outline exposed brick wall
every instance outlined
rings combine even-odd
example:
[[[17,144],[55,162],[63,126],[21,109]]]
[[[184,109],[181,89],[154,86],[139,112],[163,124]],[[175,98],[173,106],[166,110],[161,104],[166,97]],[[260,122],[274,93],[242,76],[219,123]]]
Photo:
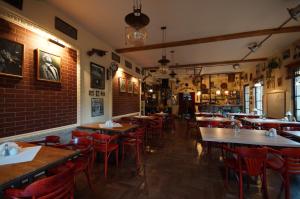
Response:
[[[38,81],[36,75],[35,55],[34,50],[39,48],[47,50],[47,46],[40,46],[43,44],[42,40],[47,40],[38,35],[15,24],[0,19],[0,37],[24,44],[23,78],[17,78],[0,76],[0,137],[10,136],[25,133],[57,127],[73,124],[77,122],[77,61],[77,54],[75,50],[68,48],[64,48],[51,44],[51,48],[59,48],[61,59],[61,84]]]
[[[119,91],[119,78],[116,74],[113,79],[113,116],[117,116],[135,112],[139,112],[140,102],[139,98],[140,100],[139,94],[128,93],[126,92],[123,93]],[[132,76],[125,73],[123,73],[123,78],[130,79],[132,78]]]

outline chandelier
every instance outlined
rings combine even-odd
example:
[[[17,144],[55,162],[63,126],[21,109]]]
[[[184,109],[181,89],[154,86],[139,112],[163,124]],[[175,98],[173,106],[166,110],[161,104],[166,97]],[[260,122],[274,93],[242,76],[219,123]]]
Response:
[[[168,71],[168,67],[167,65],[170,61],[167,59],[166,54],[166,48],[163,48],[162,51],[162,58],[157,62],[160,63],[159,72],[163,74],[166,74]],[[162,28],[161,26],[162,34],[162,43],[165,43],[166,37],[166,28],[164,25]]]
[[[126,15],[125,20],[126,24],[130,26],[125,28],[125,40],[127,45],[127,43],[134,46],[139,46],[144,45],[144,43],[147,38],[147,30],[144,28],[149,24],[150,20],[148,16],[142,13],[142,7],[141,0],[134,0],[133,3],[133,12]]]

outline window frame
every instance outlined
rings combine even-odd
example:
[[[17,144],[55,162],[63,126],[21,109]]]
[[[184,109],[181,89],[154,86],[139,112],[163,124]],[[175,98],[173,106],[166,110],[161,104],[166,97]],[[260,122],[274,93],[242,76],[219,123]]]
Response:
[[[264,96],[264,86],[263,81],[260,81],[261,84],[260,89],[261,91],[260,100],[257,100],[258,87],[255,87],[254,85],[254,106],[256,109],[258,114],[261,115],[263,114],[264,110],[263,100]],[[261,108],[262,109],[258,108],[257,104],[258,106],[258,102],[261,102]]]
[[[243,86],[245,87],[243,89],[244,93],[244,111],[245,113],[250,113],[250,86],[251,85],[247,84]],[[248,87],[248,100],[246,100],[246,94],[245,90],[246,92],[246,87]],[[248,112],[246,110],[246,102],[248,102]]]

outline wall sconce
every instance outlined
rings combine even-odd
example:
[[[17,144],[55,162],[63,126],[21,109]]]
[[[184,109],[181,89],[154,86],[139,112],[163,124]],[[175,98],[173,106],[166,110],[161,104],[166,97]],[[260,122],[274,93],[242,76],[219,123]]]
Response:
[[[217,90],[216,93],[216,95],[221,95],[221,91],[219,90]]]
[[[59,46],[63,48],[65,48],[65,44],[64,46],[61,42],[58,41],[60,40],[56,40],[49,38],[48,41]]]
[[[227,90],[225,90],[224,93],[225,95],[229,95],[229,91]]]
[[[201,91],[198,91],[197,94],[199,96],[202,94]]]

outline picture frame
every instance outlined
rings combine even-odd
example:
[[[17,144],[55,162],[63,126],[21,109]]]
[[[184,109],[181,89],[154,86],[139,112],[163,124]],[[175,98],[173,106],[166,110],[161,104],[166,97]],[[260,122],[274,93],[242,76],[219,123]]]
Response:
[[[100,91],[96,91],[96,96],[99,97],[100,95]]]
[[[111,55],[112,60],[118,62],[116,63],[120,63],[121,58],[120,57],[119,55],[113,52],[112,53],[112,57]]]
[[[101,91],[101,96],[105,96],[105,91]]]
[[[133,82],[133,93],[135,94],[139,94],[139,86],[137,82]]]
[[[89,96],[94,96],[94,91],[93,90],[89,90]]]
[[[90,74],[91,84],[91,88],[98,89],[105,89],[105,73],[106,71],[104,67],[97,64],[93,62],[91,62],[90,65]]]
[[[6,39],[2,38],[0,38],[0,75],[15,77],[22,78],[23,76],[23,72],[24,52],[24,45],[20,43]]]
[[[119,91],[122,92],[126,92],[126,79],[121,77],[119,79]]]
[[[285,60],[289,58],[290,58],[291,53],[290,50],[291,49],[289,49],[285,50],[282,54],[282,59]]]
[[[100,116],[104,115],[104,102],[103,98],[92,98],[91,101],[91,116],[94,117]]]
[[[133,82],[130,80],[128,80],[127,83],[127,92],[129,93],[133,93]]]
[[[126,60],[125,61],[125,65],[127,68],[132,69],[132,63]]]
[[[61,57],[57,55],[44,51],[40,49],[36,49],[37,54],[36,58],[37,58],[36,64],[37,70],[37,80],[50,82],[57,83],[61,83]]]

